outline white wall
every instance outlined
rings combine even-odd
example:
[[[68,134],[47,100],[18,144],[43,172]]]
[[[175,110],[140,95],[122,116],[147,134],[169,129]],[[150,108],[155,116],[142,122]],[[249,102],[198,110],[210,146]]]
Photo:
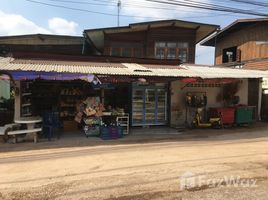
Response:
[[[223,107],[224,105],[222,101],[218,101],[217,98],[218,95],[221,95],[222,91],[222,87],[184,87],[186,83],[182,83],[179,81],[175,81],[171,83],[171,116],[170,125],[174,127],[183,125],[185,124],[186,116],[185,95],[189,92],[206,92],[207,98],[207,108],[214,107]],[[242,79],[240,85],[239,90],[236,95],[240,97],[240,101],[239,104],[246,104],[247,106],[248,100],[248,80],[246,79]],[[195,114],[196,110],[195,108],[189,108],[187,117],[188,119],[188,123],[190,123]]]
[[[239,90],[236,95],[240,97],[240,101],[239,104],[249,105],[248,104],[248,79],[243,79],[241,84],[240,85]]]

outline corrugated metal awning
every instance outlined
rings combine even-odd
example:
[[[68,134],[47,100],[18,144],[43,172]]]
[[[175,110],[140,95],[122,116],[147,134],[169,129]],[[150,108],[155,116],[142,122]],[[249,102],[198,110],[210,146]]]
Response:
[[[263,71],[259,70],[255,70],[239,69],[235,68],[219,67],[201,66],[197,67],[196,65],[181,65],[182,68],[183,66],[186,70],[187,69],[193,73],[199,74],[200,77],[204,79],[217,78],[263,78],[268,76],[268,72]]]
[[[137,76],[167,77],[196,77],[204,79],[219,78],[268,78],[268,72],[266,71],[255,70],[237,69],[222,67],[217,67],[193,65],[168,66],[165,69],[165,65],[145,65],[133,63],[107,63],[85,62],[56,61],[40,60],[18,60],[10,59],[12,60],[2,59],[2,62],[0,59],[0,71],[4,71],[41,72],[68,73],[90,74],[99,75],[114,75]]]

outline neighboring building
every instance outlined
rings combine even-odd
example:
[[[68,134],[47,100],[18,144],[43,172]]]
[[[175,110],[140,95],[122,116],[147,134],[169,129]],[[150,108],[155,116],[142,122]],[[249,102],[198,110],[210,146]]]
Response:
[[[268,18],[258,18],[256,19],[244,19],[238,20],[231,24],[203,42],[202,45],[207,46],[211,46],[216,47],[216,65],[233,62],[243,62],[255,59],[266,58],[268,57]]]
[[[0,37],[0,55],[9,55],[10,53],[14,54],[18,53],[23,54],[27,53],[36,54],[47,54],[45,53],[53,54],[76,55],[81,55],[83,47],[83,37],[75,36],[50,35],[42,34],[34,34],[32,35],[26,35],[8,36],[4,36]]]
[[[220,65],[243,68],[252,69],[264,70],[268,70],[268,18],[258,18],[254,19],[241,19],[234,22],[228,26],[217,33],[213,35],[200,44],[206,46],[211,46],[216,47],[215,52],[215,61],[216,65]],[[249,100],[248,104],[251,105],[258,106],[260,114],[262,94],[261,96],[262,86],[258,79],[249,79]],[[267,101],[263,101],[264,106],[268,103]],[[268,114],[263,114],[264,117],[268,116]],[[268,108],[264,113],[268,112]],[[268,99],[266,96],[264,99]],[[263,111],[265,108],[263,106]]]
[[[195,48],[196,44],[209,35],[216,31],[218,27],[217,25],[213,25],[175,20],[166,20],[162,21],[158,21],[141,23],[130,24],[129,26],[85,30],[84,35],[88,42],[85,49],[86,54],[94,52],[95,55],[100,55],[120,57],[128,57],[143,58],[169,60],[178,60],[184,63],[195,63]]]

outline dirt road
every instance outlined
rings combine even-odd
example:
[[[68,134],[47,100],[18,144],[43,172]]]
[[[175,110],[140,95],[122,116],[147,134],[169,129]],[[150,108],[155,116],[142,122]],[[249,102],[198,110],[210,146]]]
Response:
[[[259,199],[268,200],[268,128],[254,131],[230,131],[226,134],[213,135],[213,130],[200,132],[200,137],[183,137],[176,135],[160,135],[149,141],[150,136],[139,136],[136,141],[134,135],[117,142],[102,141],[90,139],[87,141],[83,138],[40,143],[36,144],[25,143],[13,145],[5,144],[0,146],[0,199],[18,199],[22,200],[37,199],[116,199],[120,200],[139,199],[190,199],[242,199]],[[241,184],[233,185],[228,182],[230,177],[236,178],[250,184]],[[191,179],[183,179],[183,175],[187,175],[186,178],[194,178],[196,184],[183,188],[184,184]]]

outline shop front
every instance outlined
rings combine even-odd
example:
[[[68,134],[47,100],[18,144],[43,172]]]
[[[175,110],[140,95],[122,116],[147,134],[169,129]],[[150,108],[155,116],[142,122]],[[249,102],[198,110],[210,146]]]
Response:
[[[55,127],[65,133],[69,132],[84,133],[88,136],[102,133],[103,139],[116,138],[129,133],[129,127],[170,126],[174,127],[191,124],[199,107],[205,110],[204,119],[209,117],[207,110],[211,108],[227,108],[231,106],[248,104],[249,89],[248,80],[254,78],[268,77],[266,73],[260,71],[185,65],[176,66],[146,65],[131,63],[111,63],[77,62],[38,60],[12,60],[0,66],[1,72],[6,72],[14,79],[15,113],[14,119],[38,116],[43,118],[42,128],[48,133],[47,137],[51,137],[51,130]],[[222,111],[216,111],[222,115]],[[36,119],[31,121],[40,121]]]
[[[59,123],[55,124],[63,133],[79,131],[80,130],[89,135],[96,132],[96,126],[107,125],[116,125],[118,117],[124,117],[128,118],[129,99],[128,98],[129,88],[128,84],[109,84],[109,86],[100,84],[101,83],[96,84],[82,80],[50,80],[37,79],[33,80],[25,80],[17,82],[19,89],[19,93],[15,100],[16,106],[20,110],[18,116],[21,117],[42,116],[43,120],[43,123],[49,123],[49,118],[52,118]],[[128,132],[128,122],[127,126],[126,135]]]
[[[120,137],[120,134],[128,134],[130,126],[137,126],[141,127],[159,125],[168,125],[168,86],[170,79],[166,78],[127,76],[83,75],[79,74],[47,73],[13,72],[11,74],[15,81],[16,88],[15,103],[15,118],[24,118],[36,116],[41,116],[43,119],[43,125],[44,129],[53,121],[53,125],[63,133],[78,132],[82,132],[88,135],[100,135],[97,133],[105,132],[104,127],[121,127],[113,132],[119,132],[112,137]],[[52,137],[53,135],[48,129],[47,137]],[[104,138],[108,138],[107,134]]]
[[[248,87],[248,79],[228,79],[225,78],[221,79],[209,79],[205,80],[189,79],[184,79],[180,81],[175,81],[171,83],[171,89],[172,93],[171,98],[171,127],[183,126],[192,127],[198,115],[199,120],[208,126],[210,119],[219,119],[221,125],[229,126],[252,123],[257,120],[257,107],[248,105],[249,88]]]

